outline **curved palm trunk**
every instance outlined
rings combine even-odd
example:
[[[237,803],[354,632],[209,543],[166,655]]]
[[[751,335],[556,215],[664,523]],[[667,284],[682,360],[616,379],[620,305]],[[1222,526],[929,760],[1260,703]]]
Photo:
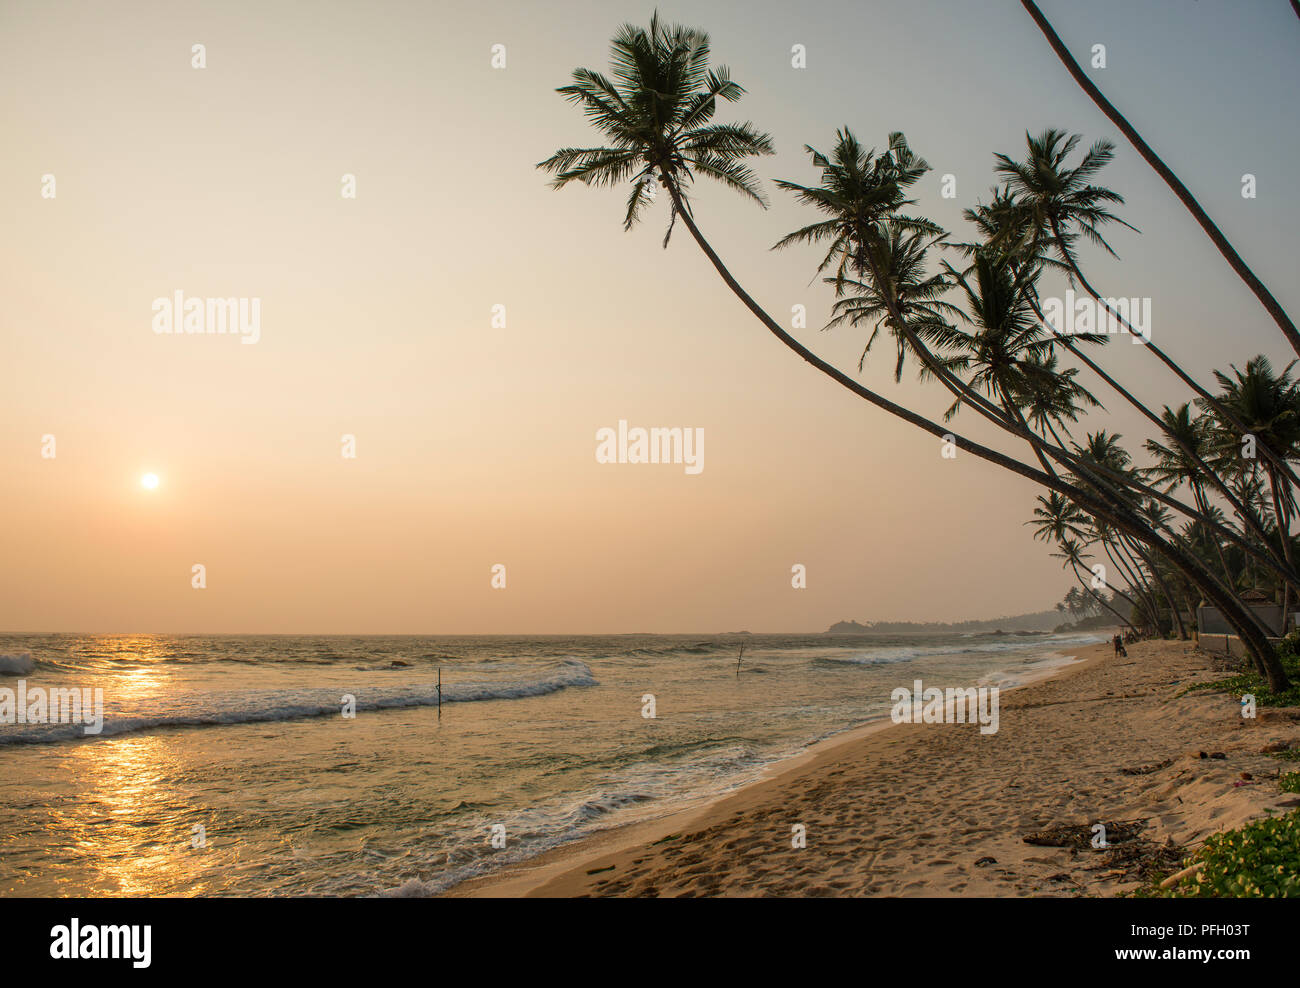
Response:
[[[1162,432],[1166,435],[1163,421],[1144,404],[1114,379],[1066,336],[1058,335],[1057,339],[1066,349],[1090,369]],[[1245,510],[1244,506],[1221,478],[1198,453],[1175,436],[1168,436],[1194,464],[1228,502],[1240,516]],[[1268,542],[1263,530],[1255,524],[1253,517],[1246,517],[1244,523],[1253,530],[1267,551]],[[1031,305],[1038,319],[1050,328],[1036,298],[1030,298]],[[1205,516],[1206,508],[1203,499],[1197,499],[1196,505],[1198,510]],[[1248,549],[1243,543],[1242,550],[1254,553],[1254,548]],[[1058,437],[1057,444],[1063,446]]]
[[[1154,343],[1148,338],[1143,347],[1151,352],[1169,369],[1235,429],[1244,435],[1250,432],[1234,414],[1192,378]],[[1117,321],[1133,334],[1133,329],[1130,322],[1107,302],[1088,281],[1071,254],[1063,251],[1063,256],[1070,270],[1081,286]],[[1293,485],[1300,487],[1300,480],[1286,463],[1265,446],[1261,445],[1257,449],[1262,451],[1271,465],[1285,474]],[[1051,227],[1058,243],[1064,242],[1059,224],[1052,219]]]
[[[1277,522],[1278,533],[1284,555],[1290,563],[1292,552],[1289,530],[1290,526],[1290,515],[1280,491],[1278,479],[1274,470],[1266,469]],[[1287,620],[1295,588],[1289,580],[1283,582],[1281,634],[1286,634]]]
[[[1245,552],[1252,551],[1248,543],[1234,532],[1224,529],[1207,516],[1196,511],[1169,495],[1135,479],[1117,474],[1098,464],[1085,464],[1061,445],[1053,446],[1023,423],[1022,417],[1018,423],[940,365],[910,327],[898,308],[896,301],[882,294],[891,318],[923,363],[955,397],[970,404],[987,419],[1010,434],[1029,442],[1040,462],[1045,464],[1044,453],[1070,469],[1101,496],[1120,498],[1120,488],[1132,489],[1166,505],[1222,534],[1228,539],[1239,543]],[[882,273],[868,250],[866,260],[877,284],[882,284]],[[1284,566],[1266,557],[1264,562],[1285,578],[1291,577]],[[1182,370],[1161,355],[1180,375]],[[1083,277],[1080,271],[1077,275],[1082,283]],[[1054,232],[1059,237],[1059,229],[1054,227]],[[1055,475],[1049,466],[1046,471]]]
[[[1121,572],[1128,581],[1130,590],[1137,595],[1137,600],[1113,586],[1112,591],[1121,595],[1127,600],[1138,610],[1142,612],[1157,632],[1159,628],[1158,611],[1153,602],[1143,588],[1142,582],[1115,554],[1108,538],[1103,537],[1102,542],[1103,548],[1108,558],[1117,571]]]
[[[1182,618],[1179,607],[1154,561],[1142,550],[1141,545],[1134,540],[1129,540],[1129,549],[1142,560],[1161,593],[1168,604],[1171,616],[1178,634],[1179,640],[1187,640],[1188,636]],[[1157,612],[1158,614],[1159,597],[1157,597]]]
[[[1237,586],[1237,581],[1232,574],[1223,551],[1223,546],[1214,533],[1210,531],[1209,536],[1213,539],[1213,545],[1227,584],[1229,588],[1235,591]],[[1203,513],[1208,513],[1208,503],[1203,492],[1197,484],[1192,486],[1193,495]]]
[[[1223,234],[1205,212],[1190,192],[1147,144],[1125,118],[1104,96],[1079,66],[1033,0],[1020,0],[1067,70],[1094,103],[1123,134],[1164,181],[1193,216],[1224,258],[1266,309],[1295,351],[1300,355],[1300,333],[1285,311],[1265,286],[1245,263]]]
[[[825,375],[874,405],[940,439],[950,435],[961,442],[961,448],[984,460],[1069,497],[1086,510],[1152,546],[1202,591],[1221,611],[1230,625],[1237,631],[1257,667],[1275,690],[1286,689],[1288,681],[1263,628],[1195,559],[1177,546],[1166,543],[1156,533],[1121,506],[1113,508],[1109,503],[1010,457],[959,436],[954,432],[873,392],[814,354],[782,328],[739,284],[701,233],[686,209],[676,186],[664,175],[664,184],[672,197],[674,209],[687,226],[693,238],[724,282],[760,322],[787,347]]]

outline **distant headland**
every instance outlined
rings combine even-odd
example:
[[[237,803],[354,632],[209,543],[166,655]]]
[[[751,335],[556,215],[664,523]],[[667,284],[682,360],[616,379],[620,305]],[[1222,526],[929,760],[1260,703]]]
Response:
[[[897,633],[978,633],[982,632],[1031,633],[1051,632],[1062,624],[1062,615],[1053,609],[1039,612],[981,620],[973,620],[957,622],[923,622],[877,621],[862,623],[855,621],[840,621],[833,624],[825,633],[833,635]]]

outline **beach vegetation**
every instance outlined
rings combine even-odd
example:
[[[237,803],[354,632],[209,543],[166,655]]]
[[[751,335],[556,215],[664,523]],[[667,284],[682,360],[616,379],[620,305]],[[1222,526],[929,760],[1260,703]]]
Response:
[[[1242,897],[1255,898],[1300,897],[1300,810],[1294,810],[1284,815],[1256,820],[1240,828],[1213,834],[1185,862],[1186,866],[1167,888],[1157,881],[1134,894],[1138,897],[1188,898]]]

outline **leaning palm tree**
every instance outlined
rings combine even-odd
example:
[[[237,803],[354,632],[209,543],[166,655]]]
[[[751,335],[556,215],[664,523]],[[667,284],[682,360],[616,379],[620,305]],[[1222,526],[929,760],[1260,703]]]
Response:
[[[1130,628],[1135,634],[1140,633],[1131,621],[1116,609],[1092,588],[1089,581],[1080,573],[1085,568],[1087,558],[1081,545],[1077,540],[1068,538],[1058,543],[1058,551],[1050,554],[1055,558],[1064,559],[1063,568],[1070,567],[1083,590],[1099,604],[1107,609],[1123,624]],[[1119,593],[1113,587],[1112,592]]]
[[[1170,188],[1192,215],[1228,263],[1266,309],[1295,351],[1300,355],[1300,333],[1288,315],[1267,288],[1247,265],[1190,192],[1126,119],[1106,98],[1078,64],[1033,0],[1021,0],[1022,4],[1070,74],[1094,103],[1119,129]]]
[[[1162,430],[1168,441],[1167,445],[1155,439],[1147,439],[1143,445],[1154,458],[1154,464],[1148,470],[1149,475],[1169,491],[1186,484],[1199,511],[1208,515],[1210,507],[1205,490],[1206,478],[1201,466],[1211,454],[1209,443],[1210,420],[1205,417],[1194,417],[1190,403],[1183,403],[1178,409],[1164,408],[1162,419]],[[1230,583],[1234,579],[1223,554],[1221,542],[1215,539],[1218,558],[1224,576]]]
[[[1031,355],[1025,357],[1023,361],[1029,372],[1025,376],[1026,387],[1017,398],[1022,404],[1026,420],[1043,436],[1050,435],[1059,447],[1067,443],[1061,435],[1070,436],[1070,426],[1077,423],[1080,415],[1085,409],[1102,407],[1100,402],[1075,380],[1079,372],[1077,368],[1059,369],[1057,354],[1051,353],[1041,358]]]
[[[890,226],[889,235],[876,248],[880,266],[885,276],[879,284],[873,279],[851,278],[843,275],[824,279],[835,287],[838,298],[832,308],[832,318],[824,328],[829,329],[846,324],[853,326],[866,322],[872,323],[872,331],[859,358],[859,370],[863,369],[867,356],[883,328],[888,330],[896,345],[895,382],[900,381],[907,354],[920,357],[890,312],[896,308],[903,320],[928,348],[942,352],[951,347],[953,327],[950,321],[960,317],[960,310],[941,298],[953,284],[942,274],[927,272],[927,254],[937,239],[918,233],[909,233],[899,225]],[[961,370],[961,362],[940,357],[940,362],[950,370]],[[930,374],[923,362],[920,371],[922,380]]]
[[[1072,414],[1082,404],[1100,405],[1095,398],[1073,380],[1073,374],[1058,371],[1053,350],[1055,341],[1034,314],[1032,303],[1037,275],[1036,269],[1013,266],[1005,256],[977,250],[970,270],[963,273],[945,262],[945,268],[966,297],[966,311],[961,314],[972,330],[955,329],[947,342],[966,368],[973,372],[968,385],[993,396],[1014,422],[1029,430],[1026,409],[1042,422]],[[1055,472],[1041,449],[1032,446],[1046,472]],[[960,408],[964,399],[959,396],[944,417],[951,418]]]
[[[713,179],[762,205],[767,205],[747,160],[774,153],[770,137],[747,123],[712,123],[720,99],[734,103],[746,93],[724,66],[709,69],[710,46],[707,34],[689,27],[663,25],[656,11],[647,30],[627,23],[611,42],[612,79],[585,67],[574,70],[572,83],[558,90],[566,99],[582,107],[590,123],[610,141],[597,148],[562,148],[538,166],[554,174],[555,189],[576,181],[595,186],[630,185],[623,226],[630,230],[652,198],[655,181],[670,191],[671,211],[665,247],[677,215],[689,212],[688,189],[697,176]]]
[[[1027,525],[1035,525],[1034,539],[1047,542],[1060,542],[1067,539],[1080,540],[1085,537],[1089,524],[1088,515],[1068,498],[1055,492],[1050,492],[1045,496],[1040,495],[1036,498],[1038,505],[1033,512],[1033,516]]]
[[[1016,271],[1024,267],[1059,271],[1073,277],[1071,266],[1073,259],[1065,260],[1068,248],[1058,241],[1049,226],[1043,227],[1043,216],[1054,211],[1060,218],[1061,227],[1068,229],[1073,225],[1072,203],[1082,198],[1086,214],[1082,221],[1099,236],[1102,219],[1088,202],[1092,194],[1081,188],[1077,173],[1073,171],[1066,177],[1052,177],[1059,164],[1054,166],[1040,148],[1033,171],[1045,173],[1026,182],[1048,187],[1059,186],[1066,188],[1061,203],[1028,209],[1005,185],[994,190],[993,201],[965,211],[964,215],[976,228],[982,239],[981,243],[946,243],[971,258],[978,251],[997,251]],[[1085,352],[1085,346],[1106,343],[1109,337],[1099,334],[1057,335],[1055,341],[1073,355],[1157,428],[1164,430],[1164,421]],[[1203,476],[1239,513],[1242,509],[1220,473],[1189,447],[1180,444],[1176,434],[1171,439],[1201,472]],[[1286,566],[1279,555],[1267,552],[1267,539],[1241,547],[1247,551],[1265,550],[1271,566]],[[1030,297],[1036,317],[1046,326],[1047,320],[1036,297]],[[1060,143],[1059,136],[1050,141],[1040,138],[1037,144]],[[1052,432],[1058,446],[1063,445],[1059,436]],[[1103,191],[1101,201],[1109,201]],[[1199,520],[1206,521],[1202,510]],[[1164,502],[1178,507],[1172,500]]]
[[[774,336],[816,369],[865,400],[940,439],[956,438],[966,451],[1035,481],[1039,473],[1022,462],[974,442],[872,391],[823,360],[793,337],[739,284],[695,223],[690,201],[690,189],[696,174],[711,178],[762,205],[766,205],[746,159],[772,153],[771,139],[748,124],[709,124],[720,99],[734,102],[745,94],[726,68],[707,69],[710,47],[707,34],[696,29],[663,24],[655,14],[648,29],[626,23],[611,44],[611,78],[588,68],[575,69],[572,83],[557,92],[583,108],[589,122],[609,140],[609,145],[592,148],[563,148],[537,166],[555,175],[552,185],[558,189],[576,181],[590,186],[631,185],[623,226],[632,229],[650,199],[649,188],[656,180],[670,198],[670,228],[679,217],[725,284]],[[917,232],[942,233],[935,225],[920,220],[909,228]]]
[[[915,325],[905,310],[911,285],[921,283],[933,291],[934,279],[921,282],[922,255],[935,241],[921,242],[922,235],[934,236],[937,228],[926,219],[902,213],[915,202],[906,193],[930,167],[912,152],[901,132],[890,135],[887,149],[880,154],[865,148],[848,129],[842,129],[829,155],[808,146],[814,164],[821,169],[821,184],[813,187],[781,180],[778,185],[823,214],[823,218],[784,237],[775,246],[830,242],[819,270],[834,268],[837,293],[846,284],[862,286],[873,311],[877,310],[899,342],[896,376],[901,376],[901,362],[909,352],[921,360],[922,372],[939,380],[960,403],[966,403],[998,427],[1028,442],[1046,473],[1054,473],[1047,456],[1073,466],[1070,452],[1036,434],[1016,410],[990,402],[974,387],[956,376],[964,357],[931,352],[932,341],[941,351],[956,341],[941,323],[924,311],[924,324]],[[1004,197],[978,217],[990,228],[1021,230],[1034,243],[1033,264],[1022,259],[1026,251],[1005,249],[1005,236],[985,250],[969,245],[966,253],[988,257],[1031,286],[1038,268],[1051,265],[1042,258],[1052,235],[1047,220],[1029,218],[1023,203]],[[1104,163],[1102,151],[1099,158],[1080,165],[1068,194],[1046,202],[1053,216],[1070,216],[1069,224],[1077,224],[1082,211],[1109,200],[1113,193],[1096,191],[1083,180]],[[1138,477],[1103,473],[1084,478],[1104,497],[1116,496],[1114,485],[1133,484]],[[1041,352],[1026,355],[1026,362],[1038,362],[1053,386],[1064,388],[1075,386],[1067,375],[1047,370],[1050,345],[1044,344]],[[899,280],[900,268],[891,267],[902,230],[912,236],[907,269],[908,282]],[[1144,487],[1141,494],[1162,500],[1194,517],[1183,504],[1156,490]],[[1107,221],[1108,214],[1090,212],[1082,221],[1099,225]],[[1031,287],[1024,294],[1041,323]],[[925,298],[928,311],[934,309],[932,293]],[[1058,222],[1066,236],[1076,236]],[[1072,142],[1060,154],[1069,154]],[[1064,259],[1053,262],[1066,268]],[[961,274],[948,265],[954,277]]]
[[[612,79],[588,69],[575,70],[572,83],[559,92],[583,108],[589,120],[611,143],[598,148],[564,148],[538,166],[554,175],[557,188],[575,181],[590,185],[632,184],[623,225],[632,227],[646,206],[648,182],[658,181],[671,202],[669,233],[679,217],[725,284],[774,336],[816,369],[870,403],[945,442],[955,441],[965,452],[1073,498],[1095,516],[1106,517],[1135,538],[1161,540],[1135,513],[957,433],[877,394],[811,352],[777,323],[737,281],[696,225],[688,196],[696,174],[712,178],[763,204],[755,179],[744,160],[771,152],[771,141],[748,124],[709,124],[719,99],[736,100],[744,93],[724,69],[708,70],[708,36],[695,29],[662,25],[656,15],[647,29],[625,24],[612,43]],[[1242,637],[1253,660],[1276,688],[1285,688],[1286,678],[1256,618],[1205,577],[1198,561],[1175,544],[1161,544],[1161,551],[1218,606]],[[906,199],[897,190],[901,177],[914,170],[914,157],[901,151],[875,163],[882,177],[877,190],[885,199]],[[921,220],[908,227],[915,232],[940,232],[933,224]],[[890,220],[895,224],[908,222],[894,208]],[[910,344],[919,345],[903,326]]]
[[[1244,435],[1236,432],[1220,419],[1216,430],[1220,447],[1226,455],[1240,455],[1253,444],[1256,453],[1264,452],[1272,455],[1258,457],[1269,487],[1279,543],[1287,563],[1292,564],[1291,520],[1297,514],[1294,490],[1286,484],[1277,465],[1300,457],[1300,383],[1292,380],[1290,372],[1294,362],[1276,373],[1267,357],[1260,355],[1247,362],[1244,371],[1231,365],[1232,376],[1214,372],[1221,388],[1217,404],[1231,411],[1233,418],[1247,429]],[[1296,586],[1290,581],[1285,581],[1282,603],[1284,615],[1288,614],[1291,602],[1296,599]],[[1253,443],[1242,441],[1247,437],[1253,437]]]
[[[1103,297],[1082,271],[1078,251],[1080,241],[1088,242],[1116,256],[1103,234],[1107,225],[1116,224],[1135,229],[1110,211],[1110,206],[1124,203],[1121,195],[1091,181],[1113,157],[1114,145],[1106,140],[1096,141],[1075,166],[1068,161],[1081,138],[1050,128],[1037,136],[1026,134],[1026,160],[1017,161],[1004,154],[995,154],[995,172],[1005,180],[1012,213],[1020,214],[1006,225],[1022,241],[1025,229],[1037,232],[1025,249],[1032,255],[1053,254],[1074,280],[1128,332],[1137,334],[1133,326],[1111,301]],[[1226,420],[1239,427],[1229,410],[1216,406],[1216,399],[1151,339],[1149,331],[1144,337],[1144,347]],[[1291,482],[1300,485],[1300,481],[1284,463],[1280,467]],[[1126,392],[1121,392],[1131,401],[1136,401]]]
[[[574,182],[595,186],[630,185],[624,220],[626,230],[637,223],[650,199],[648,188],[656,181],[667,193],[671,206],[669,230],[679,217],[725,284],[770,332],[805,361],[863,399],[942,440],[955,439],[963,450],[1036,482],[1047,478],[1029,465],[969,439],[875,393],[814,354],[778,324],[736,280],[695,223],[689,194],[696,175],[712,178],[763,205],[764,201],[746,159],[772,153],[770,138],[747,124],[710,124],[719,99],[735,102],[745,92],[724,67],[708,70],[709,39],[701,30],[663,24],[655,15],[648,29],[628,24],[619,29],[611,45],[611,77],[588,68],[575,69],[572,83],[557,90],[568,100],[582,107],[590,123],[608,139],[608,145],[591,148],[563,148],[537,166],[554,175],[553,187],[560,188]],[[872,157],[881,199],[879,210],[897,228],[937,237],[943,230],[928,221],[903,217],[897,209],[907,202],[904,188],[918,179],[929,167],[911,156],[901,135],[895,135],[900,146],[884,160]]]

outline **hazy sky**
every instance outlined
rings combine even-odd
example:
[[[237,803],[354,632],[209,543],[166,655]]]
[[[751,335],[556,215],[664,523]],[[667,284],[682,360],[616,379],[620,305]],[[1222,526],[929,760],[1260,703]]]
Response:
[[[554,93],[576,65],[606,68],[609,37],[623,20],[648,21],[649,3],[20,3],[0,1],[0,209],[0,354],[0,630],[458,633],[821,630],[836,619],[964,619],[1052,607],[1072,582],[1025,527],[1035,488],[969,456],[942,460],[937,441],[887,417],[805,365],[768,335],[722,284],[681,226],[663,251],[664,201],[633,234],[621,232],[624,190],[550,189],[535,164],[559,146],[596,144],[580,113]],[[843,368],[855,368],[863,331],[821,332],[832,298],[812,277],[818,252],[767,249],[809,219],[770,183],[816,179],[801,145],[830,146],[840,125],[878,146],[897,128],[932,165],[916,209],[951,228],[992,183],[992,152],[1022,156],[1024,130],[1056,126],[1121,145],[1102,181],[1128,198],[1120,213],[1143,233],[1115,232],[1122,264],[1085,253],[1092,280],[1107,293],[1152,297],[1155,339],[1199,375],[1262,351],[1286,360],[1278,331],[1171,193],[1072,82],[1016,0],[858,0],[839,3],[660,3],[662,16],[702,27],[749,96],[719,117],[749,119],[773,135],[779,154],[757,164],[774,204],[767,212],[718,187],[697,189],[697,220],[734,272],[779,319],[807,305],[806,342]],[[1300,23],[1286,0],[1043,0],[1043,9],[1079,59],[1103,42],[1109,63],[1093,77],[1181,177],[1284,305],[1300,316],[1296,258]],[[154,334],[151,303],[180,289],[188,297],[260,297],[261,339]],[[618,423],[704,429],[704,469],[596,463],[595,431]],[[1123,340],[1107,347],[1105,361],[1153,403],[1185,400],[1150,356]],[[863,377],[880,391],[937,416],[949,402],[938,385],[892,384],[892,343],[884,341]],[[1111,409],[1088,420],[1136,439],[1140,423],[1099,389]],[[957,176],[957,200],[939,197],[942,174]],[[1240,197],[1245,172],[1257,175],[1258,199]],[[793,564],[807,566],[807,590],[790,587]],[[508,567],[504,591],[489,585],[495,563]],[[792,45],[806,45],[807,68],[791,68]],[[191,588],[193,564],[206,566],[207,589]],[[356,175],[356,199],[341,196],[343,174]],[[191,67],[193,44],[206,46],[206,68]],[[356,459],[342,457],[342,435],[356,436]],[[43,175],[55,176],[56,198],[42,198]],[[955,426],[988,436],[967,412]],[[506,68],[490,65],[495,44],[505,45]],[[506,326],[492,326],[492,306],[506,306]]]

